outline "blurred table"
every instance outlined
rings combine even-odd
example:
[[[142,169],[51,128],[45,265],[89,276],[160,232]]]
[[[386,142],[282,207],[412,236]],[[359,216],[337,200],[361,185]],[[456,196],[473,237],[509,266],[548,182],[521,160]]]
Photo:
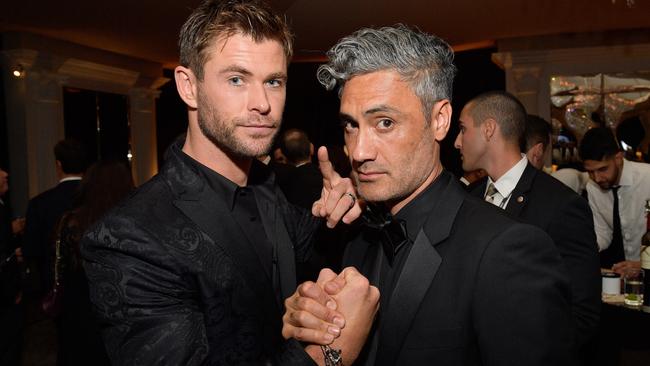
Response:
[[[624,304],[623,295],[602,295],[601,321],[598,338],[593,354],[594,358],[589,364],[608,366],[650,365],[650,313],[643,312],[640,307],[631,307]]]

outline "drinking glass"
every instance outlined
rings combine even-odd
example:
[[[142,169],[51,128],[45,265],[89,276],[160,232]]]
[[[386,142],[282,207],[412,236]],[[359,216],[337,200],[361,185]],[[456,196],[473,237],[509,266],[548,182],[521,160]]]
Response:
[[[632,269],[625,272],[624,277],[624,301],[626,305],[633,306],[641,306],[643,302],[644,284],[644,272],[639,269]]]

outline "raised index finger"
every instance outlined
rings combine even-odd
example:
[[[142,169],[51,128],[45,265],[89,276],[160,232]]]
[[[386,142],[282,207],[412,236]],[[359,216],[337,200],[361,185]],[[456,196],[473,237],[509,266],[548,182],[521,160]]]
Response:
[[[323,177],[324,181],[324,186],[329,189],[336,182],[334,182],[339,176],[334,169],[332,164],[329,159],[329,158],[326,146],[321,146],[318,151],[319,168]]]

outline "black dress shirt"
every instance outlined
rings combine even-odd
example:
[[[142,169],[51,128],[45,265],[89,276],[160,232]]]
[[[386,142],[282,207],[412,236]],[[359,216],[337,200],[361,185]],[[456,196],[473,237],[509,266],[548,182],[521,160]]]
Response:
[[[260,186],[273,187],[273,178],[266,166],[254,160],[250,172],[247,186],[242,187],[197,161],[183,152],[181,155],[187,164],[194,166],[207,182],[216,195],[223,198],[228,204],[231,215],[258,256],[266,274],[277,289],[277,274],[273,272],[273,248],[264,230],[253,187]]]
[[[394,259],[391,265],[384,250],[381,252],[384,256],[381,262],[381,268],[379,281],[377,285],[380,291],[382,300],[387,300],[382,303],[380,308],[388,311],[388,301],[391,297],[392,292],[402,270],[407,257],[417,236],[421,229],[433,206],[432,200],[439,196],[444,187],[437,178],[419,195],[401,209],[394,217],[395,220],[401,220],[405,221],[407,239],[405,243],[400,247],[394,255]]]

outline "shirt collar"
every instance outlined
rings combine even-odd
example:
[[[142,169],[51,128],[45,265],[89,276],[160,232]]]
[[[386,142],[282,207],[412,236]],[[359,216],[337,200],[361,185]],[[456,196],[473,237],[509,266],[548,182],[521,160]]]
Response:
[[[70,176],[72,177],[67,177],[60,180],[59,183],[60,183],[68,181],[75,181],[82,180],[82,177],[80,176]]]
[[[206,180],[208,185],[218,196],[223,198],[232,210],[236,202],[237,195],[240,190],[246,190],[251,189],[256,186],[273,186],[273,181],[271,171],[266,165],[256,159],[253,159],[248,179],[247,186],[241,187],[235,183],[213,170],[197,161],[179,148],[181,158],[188,164],[196,168],[197,173]]]
[[[490,183],[493,183],[496,188],[501,196],[505,199],[510,196],[510,195],[515,188],[523,173],[528,163],[527,157],[522,153],[522,159],[518,162],[512,167],[502,176],[495,182],[488,175],[488,181],[486,186],[486,190]]]
[[[440,197],[450,178],[447,172],[443,170],[441,174],[423,191],[396,214],[395,217],[399,219],[405,220],[408,236],[411,241],[415,241],[416,237],[423,226],[431,210],[435,205],[434,203],[441,199]]]
[[[629,162],[625,159],[623,159],[623,165],[621,175],[621,177],[619,181],[619,186],[629,186],[633,185],[634,182],[632,169],[625,169],[626,165],[629,167],[630,166]]]

